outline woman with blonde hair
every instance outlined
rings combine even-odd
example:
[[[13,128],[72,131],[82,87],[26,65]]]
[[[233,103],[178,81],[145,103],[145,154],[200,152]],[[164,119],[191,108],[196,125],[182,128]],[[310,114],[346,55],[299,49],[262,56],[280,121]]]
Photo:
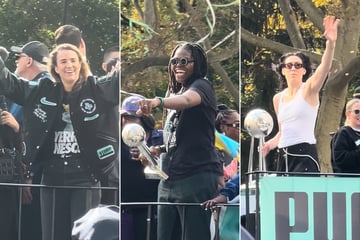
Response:
[[[334,173],[360,173],[360,165],[359,161],[360,155],[360,99],[355,98],[352,99],[346,104],[345,113],[346,118],[344,126],[339,129],[335,134],[332,139],[331,144],[331,149],[332,165]]]

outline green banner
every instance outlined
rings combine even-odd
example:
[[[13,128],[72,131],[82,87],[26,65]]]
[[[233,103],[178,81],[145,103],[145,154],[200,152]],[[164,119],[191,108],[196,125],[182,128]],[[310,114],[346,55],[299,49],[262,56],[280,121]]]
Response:
[[[261,240],[351,240],[360,239],[360,178],[330,177],[294,177],[266,176],[260,179],[259,187],[260,189],[260,200]]]

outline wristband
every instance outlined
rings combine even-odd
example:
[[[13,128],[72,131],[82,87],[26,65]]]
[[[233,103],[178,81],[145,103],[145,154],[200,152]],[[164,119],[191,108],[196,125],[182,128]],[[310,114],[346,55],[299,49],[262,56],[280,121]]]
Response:
[[[160,97],[155,97],[160,100],[160,103],[157,107],[161,109],[163,109],[164,105],[164,98]]]

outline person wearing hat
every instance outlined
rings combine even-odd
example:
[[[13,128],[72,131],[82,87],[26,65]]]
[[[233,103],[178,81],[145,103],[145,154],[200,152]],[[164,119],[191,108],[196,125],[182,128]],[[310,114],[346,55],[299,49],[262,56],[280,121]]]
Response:
[[[28,58],[28,60],[34,60],[39,63],[46,66],[48,59],[49,55],[49,51],[47,47],[44,43],[37,41],[31,41],[21,47],[17,46],[13,46],[11,47],[11,51],[16,54],[18,60],[19,59],[25,57],[23,58]],[[27,77],[28,80],[32,77]]]
[[[51,77],[47,70],[47,64],[49,56],[49,51],[47,46],[43,43],[39,41],[31,41],[21,46],[12,46],[10,49],[11,53],[15,54],[15,59],[16,67],[15,74],[20,77],[26,80],[36,82],[40,81],[42,78],[50,81]],[[41,239],[41,227],[40,204],[40,189],[36,187],[24,187],[22,200],[23,200],[21,224],[21,236],[31,236],[35,239]],[[10,110],[22,126],[23,120],[23,112],[21,106],[13,102],[8,104]],[[40,184],[41,176],[41,169],[37,169],[34,173],[32,181],[33,184]]]
[[[136,148],[129,148],[121,138],[121,203],[125,202],[129,203],[134,202],[157,202],[157,188],[159,180],[152,178],[145,174],[145,170],[139,158],[139,150]],[[139,205],[133,206],[122,206],[121,225],[121,240],[138,240],[149,239],[145,237],[150,235],[151,239],[156,239],[156,206]],[[136,113],[139,108],[137,102],[143,98],[139,96],[132,96],[125,98],[122,102],[122,106],[120,111],[121,117],[121,128],[130,123],[136,123],[142,126],[146,133],[146,142],[149,147],[157,143],[159,130],[158,132],[155,128],[155,123],[154,118],[150,115],[137,115]],[[148,210],[151,210],[152,214],[148,217]],[[151,231],[147,232],[147,227],[149,227]],[[150,218],[150,222],[146,220]]]

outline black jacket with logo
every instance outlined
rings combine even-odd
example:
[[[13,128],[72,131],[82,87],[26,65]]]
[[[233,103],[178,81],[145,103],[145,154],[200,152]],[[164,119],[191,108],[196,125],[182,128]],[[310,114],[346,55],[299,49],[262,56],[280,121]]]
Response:
[[[98,78],[90,76],[80,89],[70,94],[69,102],[71,119],[76,137],[80,148],[81,161],[92,168],[95,175],[106,174],[113,168],[114,160],[118,160],[119,136],[119,115],[118,111],[119,97],[119,73],[115,72],[111,77]],[[54,124],[56,119],[60,117],[64,93],[64,89],[61,83],[57,83],[44,79],[37,82],[27,81],[16,76],[8,70],[0,58],[0,94],[3,94],[10,99],[18,104],[23,106],[24,116],[24,136],[26,144],[25,157],[28,166],[27,177],[31,177],[32,172],[41,166],[51,155],[51,144],[54,134]]]

